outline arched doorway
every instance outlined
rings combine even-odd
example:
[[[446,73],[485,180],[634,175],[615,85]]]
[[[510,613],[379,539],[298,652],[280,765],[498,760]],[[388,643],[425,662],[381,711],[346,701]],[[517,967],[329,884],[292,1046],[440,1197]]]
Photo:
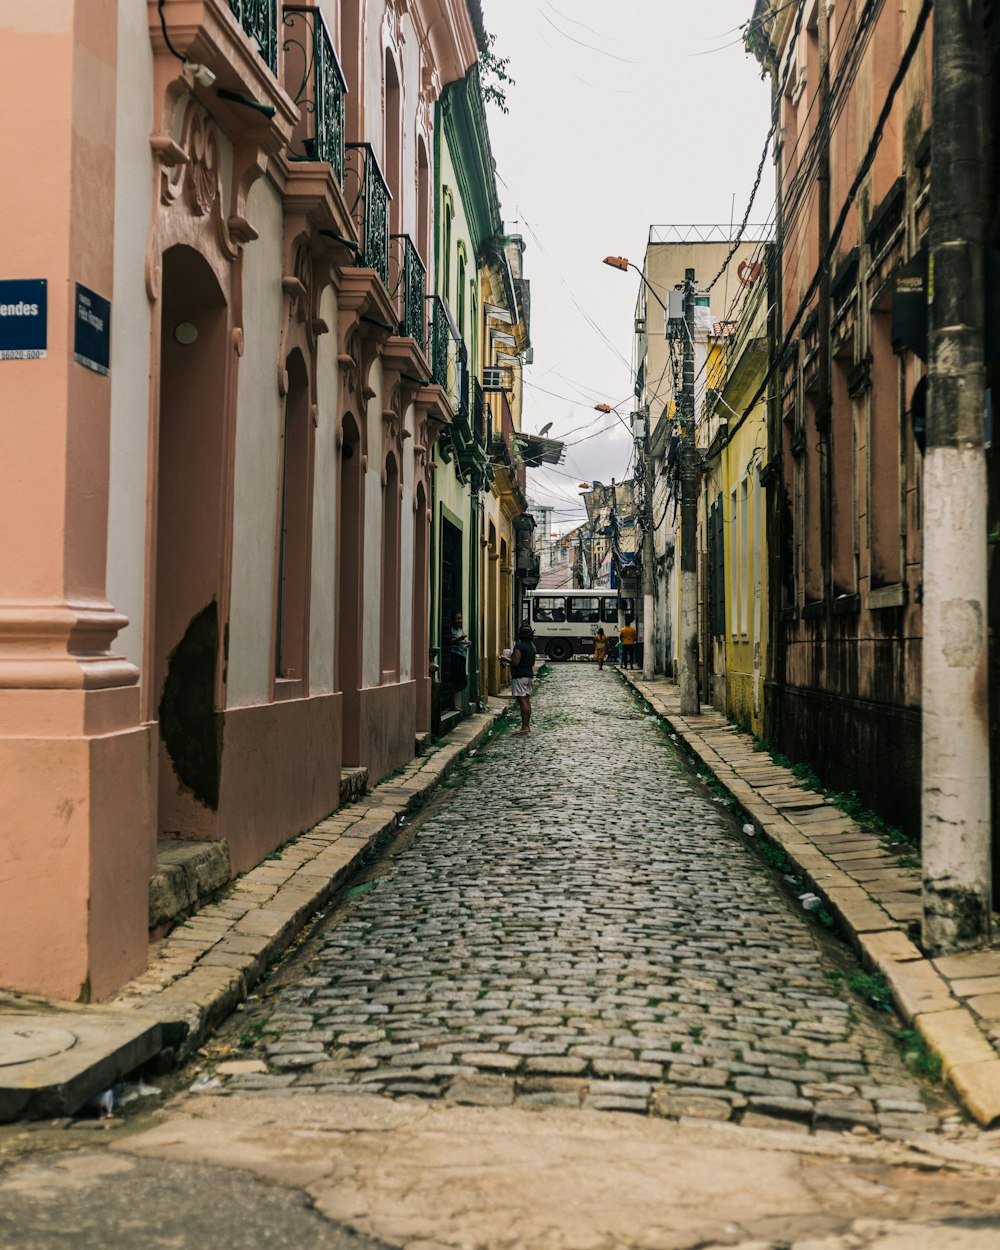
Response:
[[[209,264],[199,252],[177,244],[163,256],[158,435],[154,473],[156,501],[152,659],[153,699],[159,722],[159,831],[173,837],[212,838],[215,829],[221,771],[221,739],[218,730],[220,638],[225,625],[219,618],[223,570],[226,422],[229,358],[228,311],[224,295]]]
[[[343,694],[343,763],[349,767],[360,764],[359,693],[361,681],[362,632],[363,624],[362,608],[364,479],[360,430],[353,416],[349,413],[344,416],[342,428],[340,497],[338,535],[339,548],[338,611],[336,629],[336,686]]]
[[[383,494],[382,533],[381,625],[380,636],[382,682],[397,681],[399,677],[400,621],[400,561],[401,539],[400,479],[398,465],[394,454],[390,452],[386,460]]]
[[[428,518],[427,501],[423,482],[417,482],[415,502],[413,588],[412,671],[417,684],[416,710],[418,731],[425,732],[431,728],[431,711],[429,665],[429,569]]]
[[[499,693],[500,676],[498,630],[499,553],[497,543],[497,531],[494,522],[490,521],[488,529],[487,565],[486,569],[487,605],[486,636],[485,640],[488,692],[492,694]]]
[[[500,628],[500,642],[502,647],[513,647],[516,640],[513,627],[511,606],[512,590],[512,572],[508,542],[504,537],[500,539],[500,564],[499,568],[500,606],[499,616]],[[500,687],[506,684],[507,670],[502,670],[500,674]]]
[[[308,373],[302,352],[297,349],[290,354],[286,363],[288,382],[283,421],[276,580],[277,592],[275,627],[275,683],[294,683],[295,694],[305,693],[308,584],[310,471],[310,398]]]

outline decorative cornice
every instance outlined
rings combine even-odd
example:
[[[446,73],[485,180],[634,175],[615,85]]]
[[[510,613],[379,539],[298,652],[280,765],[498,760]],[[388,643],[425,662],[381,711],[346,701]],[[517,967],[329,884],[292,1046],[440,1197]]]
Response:
[[[503,225],[496,185],[495,168],[482,96],[478,65],[474,65],[463,79],[447,85],[439,102],[444,133],[455,168],[460,193],[470,226],[474,248],[478,260],[502,231]]]

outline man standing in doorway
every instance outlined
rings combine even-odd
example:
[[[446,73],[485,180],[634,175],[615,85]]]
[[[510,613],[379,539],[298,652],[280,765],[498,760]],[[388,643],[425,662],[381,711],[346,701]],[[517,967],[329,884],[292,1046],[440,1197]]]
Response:
[[[452,680],[452,710],[462,710],[462,693],[468,686],[467,657],[470,643],[464,631],[462,613],[457,611],[452,614],[449,644],[451,660]]]
[[[635,651],[637,639],[637,632],[632,623],[632,617],[627,617],[624,625],[621,629],[619,635],[622,652],[621,667],[625,669],[637,667]]]
[[[512,682],[512,694],[519,704],[521,716],[521,729],[515,732],[522,735],[529,734],[532,710],[531,703],[534,665],[537,653],[533,643],[534,633],[529,626],[525,625],[520,628],[517,643],[509,659],[502,656],[500,662],[510,666]]]

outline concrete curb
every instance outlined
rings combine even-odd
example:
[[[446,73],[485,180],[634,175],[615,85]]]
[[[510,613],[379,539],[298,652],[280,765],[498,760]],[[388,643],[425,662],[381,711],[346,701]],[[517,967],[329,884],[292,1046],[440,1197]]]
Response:
[[[167,1048],[180,1060],[192,1053],[235,1008],[377,846],[397,828],[400,818],[420,807],[461,760],[489,736],[506,707],[506,700],[492,700],[488,710],[463,720],[433,754],[418,757],[355,804],[342,808],[289,842],[235,882],[225,896],[201,908],[152,947],[149,968],[106,1003],[94,1007],[52,1003],[11,994],[0,997],[0,1025],[24,1023],[29,1010],[39,1015],[46,1027],[95,1036],[84,1063],[78,1062],[84,1047],[74,1047],[72,1073],[51,1063],[45,1066],[21,1064],[0,1068],[0,1119],[72,1113],[115,1080]],[[29,1085],[34,1089],[30,1101],[22,1092]],[[136,1057],[130,1067],[122,1066],[128,1056]]]
[[[680,716],[678,687],[662,679],[645,682],[640,676],[618,670],[628,685],[653,710],[699,764],[724,788],[758,834],[777,846],[822,901],[867,968],[883,973],[901,1020],[916,1030],[942,1062],[942,1076],[980,1126],[988,1127],[1000,1120],[1000,1054],[986,1030],[990,1022],[962,999],[983,1002],[1000,983],[1000,949],[935,960],[927,959],[910,938],[908,926],[919,911],[919,874],[897,864],[888,850],[819,792],[804,785],[712,708],[691,719]]]

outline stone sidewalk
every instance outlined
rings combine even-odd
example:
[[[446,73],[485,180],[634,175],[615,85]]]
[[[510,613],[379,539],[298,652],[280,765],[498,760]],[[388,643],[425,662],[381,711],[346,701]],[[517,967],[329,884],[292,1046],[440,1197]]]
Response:
[[[29,1025],[42,1046],[39,1059],[0,1066],[0,1119],[72,1114],[89,1098],[167,1048],[182,1060],[234,1009],[376,847],[440,784],[457,762],[489,736],[507,701],[491,700],[488,709],[461,722],[435,751],[419,756],[356,803],[343,808],[274,852],[255,868],[233,880],[229,889],[151,946],[148,969],[101,1005],[61,1004],[14,994],[0,995],[0,1037],[23,1034]],[[59,1032],[70,1037],[65,1053],[49,1058]]]
[[[896,846],[862,828],[820,792],[802,784],[788,768],[777,765],[749,734],[741,732],[720,713],[707,706],[698,717],[681,717],[678,686],[664,679],[645,681],[634,672],[621,672],[622,677],[682,742],[701,768],[717,780],[754,826],[754,833],[778,847],[827,908],[866,966],[884,974],[897,1010],[941,1059],[943,1076],[975,1119],[985,1127],[1000,1120],[1000,948],[931,960],[925,957],[913,940],[920,913],[920,872]]]

